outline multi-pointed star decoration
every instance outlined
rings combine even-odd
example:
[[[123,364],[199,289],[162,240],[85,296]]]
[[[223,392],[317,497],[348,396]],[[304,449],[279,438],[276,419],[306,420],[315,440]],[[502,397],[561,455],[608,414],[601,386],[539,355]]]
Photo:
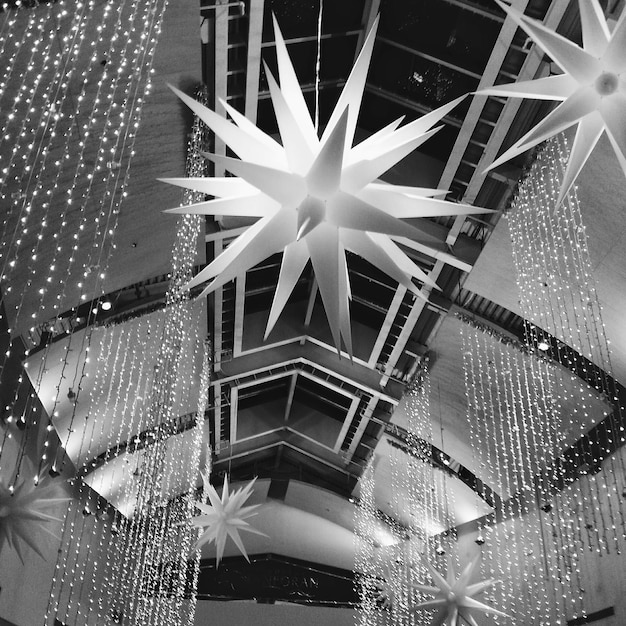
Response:
[[[244,486],[230,493],[227,479],[225,475],[221,499],[216,490],[210,483],[207,475],[203,474],[204,490],[211,504],[196,503],[196,507],[204,514],[192,518],[191,524],[205,530],[193,546],[193,551],[199,550],[205,543],[215,542],[217,555],[216,560],[218,566],[222,558],[227,538],[230,537],[245,558],[249,561],[247,554],[239,533],[245,531],[265,536],[265,534],[251,527],[246,520],[255,515],[260,505],[243,506],[251,495],[256,478]]]
[[[428,563],[427,564],[436,586],[421,585],[417,584],[413,586],[422,591],[435,596],[433,600],[424,601],[413,606],[411,610],[438,608],[439,610],[432,619],[431,626],[440,626],[447,622],[451,626],[458,626],[460,617],[472,626],[479,626],[471,612],[475,611],[497,615],[503,617],[509,617],[508,615],[472,597],[494,585],[497,581],[491,579],[471,584],[470,582],[479,558],[474,558],[465,568],[457,579],[451,560],[448,564],[447,580]]]
[[[51,522],[62,522],[62,519],[51,514],[51,509],[59,508],[60,504],[70,501],[68,497],[58,497],[60,491],[58,484],[54,483],[46,476],[36,485],[34,479],[35,473],[25,459],[22,477],[15,484],[12,489],[0,478],[0,553],[5,543],[11,549],[15,551],[19,558],[24,563],[23,546],[28,546],[42,558],[45,558],[38,540],[38,535],[43,531],[58,540],[57,535],[48,528]]]
[[[541,142],[577,123],[578,126],[558,200],[559,205],[571,187],[603,132],[607,133],[622,168],[626,174],[626,10],[611,33],[598,0],[579,0],[583,40],[581,47],[499,0],[495,0],[502,8],[563,70],[563,74],[489,88],[478,92],[483,95],[508,96],[562,101],[554,110],[496,160],[487,171],[518,155]]]
[[[436,285],[400,248],[393,239],[410,239],[437,252],[445,251],[440,242],[401,219],[484,213],[488,210],[441,200],[442,190],[384,184],[376,179],[433,135],[439,128],[432,128],[460,102],[459,98],[404,126],[397,120],[353,147],[353,142],[378,22],[373,26],[320,139],[311,117],[276,21],[274,23],[280,87],[267,67],[265,69],[282,142],[282,146],[223,101],[232,123],[175,89],[180,97],[240,159],[209,154],[205,155],[237,177],[163,179],[167,182],[215,196],[212,200],[175,209],[170,212],[259,218],[187,285],[191,288],[211,279],[203,294],[209,293],[275,253],[284,252],[280,273],[264,337],[269,335],[305,267],[310,259],[336,348],[340,352],[342,339],[348,353],[352,354],[349,306],[350,294],[346,250],[363,257],[418,296],[424,297],[412,277],[434,289]]]

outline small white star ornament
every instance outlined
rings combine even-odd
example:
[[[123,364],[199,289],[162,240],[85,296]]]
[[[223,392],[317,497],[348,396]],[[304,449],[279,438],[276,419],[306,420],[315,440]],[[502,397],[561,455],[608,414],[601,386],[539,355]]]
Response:
[[[58,509],[60,504],[68,502],[71,498],[65,497],[58,497],[60,490],[59,485],[53,482],[46,476],[36,485],[34,480],[35,472],[29,463],[24,462],[23,476],[15,484],[12,491],[4,481],[0,478],[0,553],[5,544],[18,555],[20,559],[24,564],[24,546],[28,546],[41,557],[46,559],[40,545],[39,536],[42,531],[58,541],[59,537],[47,527],[52,523],[64,521],[52,514],[54,509]]]
[[[412,277],[432,288],[439,288],[399,247],[394,240],[410,239],[431,250],[446,252],[441,242],[401,219],[485,213],[490,210],[444,201],[445,190],[383,184],[376,179],[442,128],[432,128],[459,103],[460,98],[400,128],[402,117],[353,147],[353,142],[378,22],[371,30],[320,139],[313,122],[277,24],[274,20],[280,87],[266,66],[266,74],[282,142],[282,146],[225,102],[221,102],[233,122],[227,120],[174,88],[175,93],[218,135],[240,159],[208,154],[204,155],[237,177],[161,179],[165,182],[215,196],[212,200],[169,210],[173,212],[259,218],[186,286],[190,288],[210,280],[203,295],[229,282],[274,253],[283,252],[282,265],[264,336],[268,337],[309,259],[313,268],[335,346],[340,353],[342,342],[352,356],[349,302],[351,297],[346,256],[348,250],[366,259],[416,295],[425,298]]]
[[[196,507],[203,513],[192,518],[191,523],[204,531],[194,545],[191,551],[197,551],[206,543],[214,542],[216,546],[216,561],[218,566],[222,558],[227,538],[230,537],[244,557],[249,561],[248,556],[239,533],[243,531],[265,536],[265,534],[251,527],[246,520],[257,514],[258,505],[243,506],[251,495],[256,478],[244,486],[232,492],[229,491],[228,480],[225,475],[221,499],[214,487],[210,484],[208,475],[203,474],[204,492],[209,499],[210,504],[196,503]]]
[[[582,31],[582,47],[546,27],[540,22],[526,16],[499,0],[494,0],[561,68],[564,74],[492,87],[476,92],[481,95],[507,96],[562,101],[554,110],[498,158],[486,171],[494,168],[575,124],[578,126],[558,200],[559,205],[574,182],[603,132],[606,131],[622,169],[626,172],[626,10],[621,16],[611,33],[598,0],[579,0]]]
[[[472,626],[479,626],[471,612],[479,612],[497,615],[503,617],[510,617],[506,614],[473,598],[499,581],[491,579],[471,584],[469,584],[479,559],[477,557],[468,564],[457,579],[451,560],[449,559],[447,577],[446,579],[429,564],[427,565],[433,579],[435,586],[415,584],[414,587],[428,594],[435,596],[433,600],[424,601],[411,607],[412,612],[421,609],[440,609],[433,618],[430,626],[440,626],[447,623],[451,626],[460,626],[460,618]]]

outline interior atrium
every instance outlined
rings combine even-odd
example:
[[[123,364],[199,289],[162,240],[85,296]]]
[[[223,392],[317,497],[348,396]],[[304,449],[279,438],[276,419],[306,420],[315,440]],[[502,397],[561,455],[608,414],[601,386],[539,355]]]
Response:
[[[626,623],[626,479],[624,445],[626,358],[626,2],[615,0],[4,0],[0,13],[0,626],[314,624],[373,626],[617,625]]]

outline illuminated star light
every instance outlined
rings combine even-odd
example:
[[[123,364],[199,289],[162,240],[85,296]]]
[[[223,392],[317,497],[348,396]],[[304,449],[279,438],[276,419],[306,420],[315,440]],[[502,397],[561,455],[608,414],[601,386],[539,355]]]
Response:
[[[265,536],[265,534],[251,527],[245,520],[257,514],[256,510],[261,505],[243,506],[251,495],[256,478],[243,487],[229,493],[228,479],[225,475],[221,499],[216,490],[210,483],[207,475],[203,474],[204,492],[208,497],[211,504],[196,503],[196,507],[204,514],[192,518],[191,524],[205,530],[194,545],[191,551],[197,551],[207,543],[214,542],[216,546],[216,561],[218,566],[222,558],[227,538],[230,537],[245,558],[250,561],[238,532],[245,531]]]
[[[432,600],[422,602],[413,606],[412,611],[423,609],[440,608],[433,618],[430,626],[442,626],[449,618],[449,626],[458,626],[460,617],[472,626],[479,626],[470,611],[478,611],[484,613],[489,613],[503,617],[510,617],[497,609],[472,598],[498,582],[492,579],[470,584],[469,583],[479,559],[475,558],[465,568],[457,580],[451,559],[448,564],[447,580],[429,564],[427,565],[436,586],[431,586],[415,584],[414,587],[436,597]]]
[[[447,191],[386,184],[376,179],[440,130],[433,127],[459,103],[461,97],[400,128],[402,117],[353,147],[353,141],[377,28],[377,19],[351,72],[323,134],[319,139],[277,23],[274,21],[280,87],[266,66],[270,93],[282,141],[281,145],[225,102],[221,102],[233,121],[227,120],[174,88],[178,95],[240,159],[209,154],[205,155],[237,177],[164,179],[164,181],[217,197],[212,200],[173,209],[168,212],[250,217],[259,219],[188,284],[189,289],[211,279],[203,295],[229,282],[273,254],[283,251],[283,259],[265,334],[266,340],[310,259],[337,352],[341,352],[341,340],[352,356],[349,304],[350,296],[346,250],[361,256],[418,296],[426,299],[412,278],[432,288],[439,288],[395,243],[410,240],[435,255],[448,252],[440,241],[401,219],[484,213],[488,210],[441,200]]]
[[[51,483],[46,476],[37,486],[34,481],[35,471],[27,467],[24,473],[29,475],[18,480],[14,486],[13,491],[0,478],[0,553],[5,544],[17,554],[20,559],[24,564],[23,546],[27,545],[41,557],[45,559],[44,555],[37,539],[37,535],[42,531],[59,541],[59,537],[47,527],[52,522],[62,522],[63,520],[50,514],[50,509],[62,503],[68,502],[71,498],[63,497],[51,497],[58,495],[59,487],[56,483]]]
[[[494,162],[487,171],[496,167],[578,122],[578,127],[558,200],[559,205],[577,177],[603,132],[607,133],[622,168],[626,174],[626,10],[622,14],[611,34],[598,0],[579,0],[583,41],[582,47],[547,28],[540,22],[530,18],[499,0],[495,0],[502,8],[563,70],[564,74],[492,87],[478,92],[483,95],[508,96],[562,101],[555,109]]]

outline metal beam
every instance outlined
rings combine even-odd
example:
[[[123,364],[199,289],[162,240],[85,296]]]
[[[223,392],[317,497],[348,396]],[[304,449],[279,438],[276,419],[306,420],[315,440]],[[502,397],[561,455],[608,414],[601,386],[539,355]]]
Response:
[[[421,115],[424,115],[433,111],[433,108],[422,104],[413,100],[406,98],[375,85],[367,84],[366,87],[366,92],[379,96],[385,99],[417,112]],[[451,126],[460,128],[463,125],[461,121],[449,115],[443,118],[443,122]]]
[[[485,99],[473,97],[461,129],[439,181],[439,188],[448,189],[459,166],[485,104]],[[517,29],[517,25],[512,20],[507,18],[504,23],[499,35],[495,46],[479,82],[478,90],[492,85],[496,79]],[[528,4],[529,0],[518,0],[513,6],[523,12]]]
[[[215,28],[215,72],[214,70],[215,82],[214,87],[215,111],[222,116],[226,115],[224,108],[220,102],[220,100],[226,101],[227,97],[228,45],[228,10],[224,11],[216,11],[214,20]],[[226,155],[226,144],[215,134],[214,143],[214,152],[219,155]],[[224,176],[224,171],[223,167],[215,165],[214,176]]]
[[[376,17],[380,11],[380,0],[365,0],[362,20],[362,29],[360,30],[354,59],[355,61],[364,43],[367,34],[370,31]]]
[[[287,400],[285,408],[284,417],[283,421],[286,423],[288,422],[295,393],[295,389],[297,380],[298,372],[294,372],[291,377]]]
[[[244,274],[235,279],[235,313],[234,326],[233,349],[233,357],[238,356],[242,350],[244,318],[244,310],[246,287],[246,274]]]
[[[230,427],[229,438],[231,445],[236,441],[237,437],[237,433],[238,401],[238,390],[236,387],[232,387],[230,391]]]
[[[493,160],[502,143],[521,104],[521,99],[509,98],[498,120],[497,126],[491,135],[477,167],[473,170],[472,177],[463,197],[464,202],[473,203],[485,179],[482,169]],[[473,97],[463,125],[440,180],[439,187],[448,188],[454,178],[464,156],[467,146],[478,123],[486,101],[485,97]],[[512,19],[507,17],[503,24],[498,40],[480,81],[478,89],[488,87],[495,83],[518,26]],[[517,80],[533,78],[536,74],[544,54],[534,45],[524,63]],[[555,28],[561,20],[567,8],[568,3],[553,3],[550,8],[546,17],[545,24],[550,27]],[[447,242],[452,246],[461,231],[465,218],[458,216],[448,236]],[[520,0],[512,5],[522,12],[526,10],[529,0]]]
[[[337,38],[360,34],[362,30],[352,30],[339,33],[328,33],[321,36],[321,40],[337,39]],[[287,39],[285,41],[286,45],[299,44],[299,43],[316,42],[318,41],[318,35],[312,35],[310,36],[306,36]],[[275,41],[268,41],[261,44],[261,48],[270,48],[275,47]]]
[[[497,125],[490,137],[486,148],[482,154],[478,164],[474,171],[464,197],[465,202],[473,202],[478,194],[486,176],[482,172],[495,158],[518,112],[523,100],[519,98],[508,98],[498,119]],[[516,80],[527,80],[539,75],[545,75],[549,70],[547,65],[542,66],[544,55],[542,50],[534,44],[524,63]],[[567,9],[567,3],[552,3],[544,22],[548,28],[555,29],[561,21]],[[483,96],[474,97],[484,106],[487,99]]]
[[[222,241],[225,239],[236,237],[246,231],[250,226],[244,226],[236,228],[223,230],[219,230],[205,235],[205,243],[209,243],[213,242]]]
[[[451,5],[457,6],[467,11],[495,21],[504,22],[504,17],[481,6],[474,3],[469,0],[442,0]]]
[[[353,462],[352,460],[358,446],[361,438],[369,422],[371,416],[378,401],[378,398],[372,397],[368,402],[364,410],[352,440],[348,449],[346,452],[345,459],[346,465]]]
[[[446,61],[434,56],[383,37],[377,37],[377,41],[382,42],[390,46],[401,50],[436,64],[466,75],[477,80],[481,80],[481,74],[472,71],[457,64]]]
[[[222,286],[214,294],[213,336],[214,356],[214,370],[216,373],[221,371],[223,338],[223,299],[224,291]],[[224,248],[222,239],[215,240],[215,254],[216,258],[222,252]]]
[[[334,448],[334,452],[338,454],[340,453],[341,447],[346,437],[359,405],[361,401],[361,396],[355,396],[352,401],[345,418],[341,429],[336,441]]]
[[[399,285],[395,293],[391,303],[388,309],[383,323],[369,358],[368,365],[373,368],[377,363],[388,336],[394,320],[397,314],[407,289],[400,285]]]
[[[313,278],[305,315],[304,326],[305,329],[308,329],[310,325],[314,307],[318,289],[317,281]]]
[[[385,387],[391,376],[391,372],[397,363],[411,335],[419,317],[426,306],[426,300],[416,298],[414,302],[408,317],[398,337],[390,355],[387,363],[380,383],[382,387]],[[434,273],[438,276],[443,266],[437,271],[437,264],[442,263],[438,261],[430,276]],[[428,293],[430,289],[423,289]]]
[[[259,86],[260,69],[264,4],[264,0],[250,0],[249,11],[249,26],[247,58],[245,98],[245,116],[256,124],[257,117]]]

